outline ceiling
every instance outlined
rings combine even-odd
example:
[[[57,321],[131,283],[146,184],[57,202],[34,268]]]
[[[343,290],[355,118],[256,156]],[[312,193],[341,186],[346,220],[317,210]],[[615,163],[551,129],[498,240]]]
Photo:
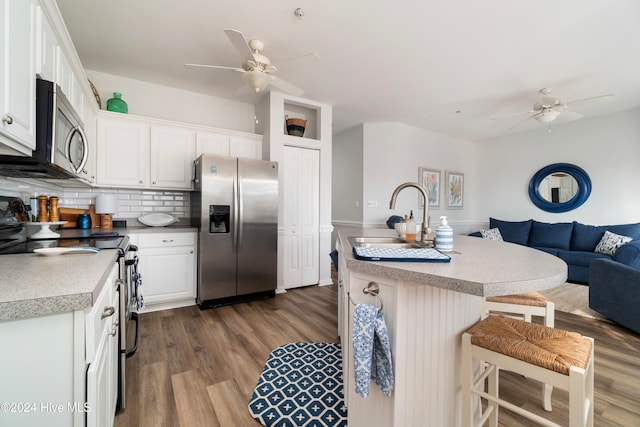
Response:
[[[591,117],[640,107],[640,0],[538,0],[534,1],[492,0],[414,0],[357,2],[353,1],[287,0],[185,0],[111,0],[93,1],[57,0],[84,67],[88,69],[255,104],[257,95],[243,90],[239,72],[184,67],[183,63],[201,63],[240,67],[241,58],[223,31],[229,27],[243,32],[247,40],[260,37],[265,45],[263,52],[279,69],[277,76],[305,89],[304,98],[333,105],[334,134],[365,122],[398,122],[462,138],[476,140],[548,126],[533,119],[514,129],[510,129],[528,115],[510,115],[530,110],[541,88],[550,87],[564,102],[613,93],[617,95],[614,101],[577,105],[572,110]],[[308,57],[290,60],[313,51],[319,58]],[[301,20],[294,14],[298,7],[305,13]],[[559,117],[553,127],[567,120]]]

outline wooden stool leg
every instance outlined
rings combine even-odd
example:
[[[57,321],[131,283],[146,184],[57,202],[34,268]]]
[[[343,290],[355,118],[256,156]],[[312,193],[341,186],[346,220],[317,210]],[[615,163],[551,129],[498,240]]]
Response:
[[[542,392],[543,396],[543,407],[545,411],[552,412],[551,396],[553,388],[552,386],[548,384],[544,384]]]
[[[488,376],[488,394],[492,396],[497,400],[499,397],[499,374],[500,370],[498,366],[495,366],[492,373]],[[487,406],[494,407],[488,419],[490,427],[498,427],[498,414],[499,406],[497,402],[493,402],[489,401]]]
[[[470,335],[465,333],[462,340],[462,369],[461,378],[462,388],[461,392],[462,396],[462,427],[472,427],[474,424],[474,413],[472,404],[473,398],[472,387],[473,389],[473,359],[471,353]]]

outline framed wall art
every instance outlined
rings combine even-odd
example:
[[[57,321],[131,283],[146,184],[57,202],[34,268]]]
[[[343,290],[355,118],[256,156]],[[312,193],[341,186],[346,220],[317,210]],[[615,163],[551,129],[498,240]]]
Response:
[[[446,175],[447,197],[447,206],[450,208],[463,208],[464,188],[464,173],[453,172],[447,171]]]
[[[440,189],[441,171],[423,167],[419,167],[419,182],[425,190],[427,194],[429,208],[436,208],[440,206]],[[424,201],[422,196],[419,196],[419,205],[422,209],[424,206]]]

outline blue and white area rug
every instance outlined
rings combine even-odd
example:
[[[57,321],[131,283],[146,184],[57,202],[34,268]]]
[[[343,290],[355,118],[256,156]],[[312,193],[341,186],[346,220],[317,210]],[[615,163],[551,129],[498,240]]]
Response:
[[[342,366],[342,358],[340,344],[326,343],[291,343],[277,348],[269,355],[248,406],[251,414],[256,420],[265,426],[284,427],[302,426],[325,427],[343,427],[347,425],[343,391]]]

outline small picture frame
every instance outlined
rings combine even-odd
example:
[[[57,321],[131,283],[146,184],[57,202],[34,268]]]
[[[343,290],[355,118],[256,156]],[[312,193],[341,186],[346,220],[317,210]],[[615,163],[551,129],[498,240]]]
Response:
[[[447,204],[448,208],[463,208],[464,192],[464,174],[462,173],[447,171],[446,174],[446,184],[447,188],[446,192],[447,196]]]
[[[427,194],[429,208],[438,208],[440,205],[440,191],[441,171],[424,167],[419,167],[419,183],[425,190]],[[424,208],[424,201],[422,196],[419,196],[419,204],[420,208]]]

